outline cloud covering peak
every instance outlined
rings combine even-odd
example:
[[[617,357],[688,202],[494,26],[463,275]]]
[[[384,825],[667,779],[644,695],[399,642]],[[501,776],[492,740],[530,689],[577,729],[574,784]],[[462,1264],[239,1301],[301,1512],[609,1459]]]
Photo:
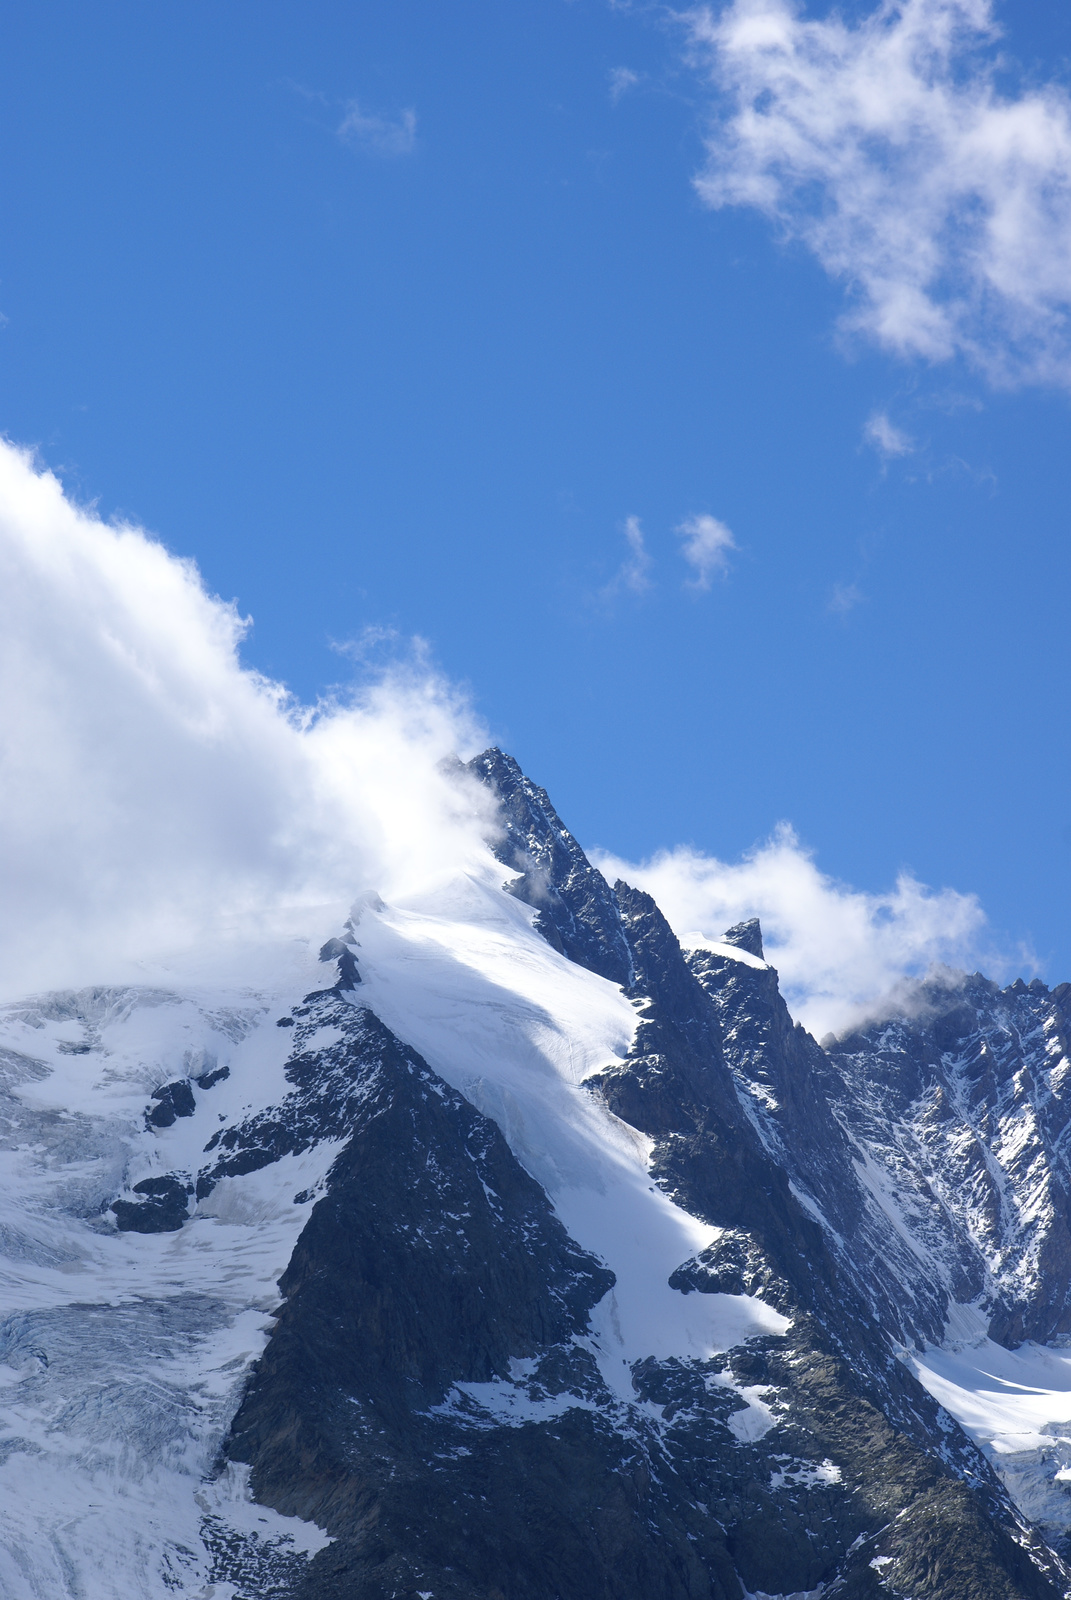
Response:
[[[245,625],[234,608],[207,593],[195,568],[134,527],[113,527],[67,501],[58,481],[9,444],[0,444],[0,870],[4,887],[0,947],[5,995],[75,983],[128,979],[148,962],[194,944],[235,936],[298,908],[346,901],[368,884],[394,895],[484,855],[476,812],[487,804],[475,785],[465,792],[437,770],[443,756],[482,742],[464,703],[431,674],[394,675],[347,702],[302,708],[281,687],[242,665],[238,652]]]
[[[488,742],[464,701],[425,667],[396,672],[348,698],[303,708],[280,686],[243,665],[238,654],[245,624],[234,607],[208,594],[196,569],[135,527],[113,527],[67,499],[58,481],[15,447],[0,441],[0,996],[93,983],[160,982],[167,969],[185,973],[194,952],[200,970],[238,950],[307,934],[326,917],[326,937],[365,889],[403,904],[466,872],[503,876],[484,841],[495,824],[489,792],[443,760]],[[733,866],[683,847],[638,865],[596,855],[599,866],[652,892],[678,933],[717,938],[728,925],[757,914],[795,1014],[818,1032],[845,1026],[897,988],[904,976],[968,957],[985,921],[975,899],[946,890],[935,895],[906,875],[889,895],[861,894],[822,875],[789,828]]]

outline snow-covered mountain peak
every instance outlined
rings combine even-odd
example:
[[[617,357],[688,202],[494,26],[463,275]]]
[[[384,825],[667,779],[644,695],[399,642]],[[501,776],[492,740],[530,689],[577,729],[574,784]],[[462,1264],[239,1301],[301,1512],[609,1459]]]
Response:
[[[5,1506],[0,1585],[14,1600],[186,1595],[192,1600],[516,1596],[516,1600],[738,1600],[744,1595],[1054,1596],[1063,1591],[1063,1356],[1045,1347],[1068,1330],[1066,992],[972,980],[931,988],[917,1011],[822,1048],[788,1017],[754,920],[684,951],[651,897],[594,869],[541,790],[497,749],[470,764],[499,823],[492,845],[408,888],[280,916],[261,935],[155,965],[144,982],[43,995],[0,1011],[0,1253],[0,1480]],[[983,1365],[1001,1387],[1001,1412],[962,1399]]]

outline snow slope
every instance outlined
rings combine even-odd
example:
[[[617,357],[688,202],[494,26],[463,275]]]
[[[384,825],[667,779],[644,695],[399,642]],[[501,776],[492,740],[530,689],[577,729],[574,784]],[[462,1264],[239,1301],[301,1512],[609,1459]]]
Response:
[[[618,1282],[596,1316],[604,1376],[625,1398],[634,1398],[628,1366],[646,1356],[710,1356],[761,1332],[784,1332],[788,1321],[761,1301],[745,1296],[683,1295],[667,1286],[674,1268],[712,1243],[719,1231],[686,1214],[651,1183],[646,1170],[649,1142],[582,1090],[583,1080],[628,1052],[637,1014],[617,986],[558,955],[531,927],[532,912],[489,881],[467,876],[414,906],[364,912],[355,937],[364,984],[360,997],[398,1036],[414,1046],[441,1075],[501,1127],[517,1157],[544,1188],[572,1238],[612,1267]]]
[[[1071,1520],[1071,1349],[1048,1347],[1029,1341],[1010,1351],[985,1336],[985,1318],[970,1318],[970,1308],[960,1307],[957,1322],[981,1322],[964,1338],[951,1335],[943,1347],[931,1347],[922,1353],[905,1353],[905,1360],[934,1398],[950,1413],[990,1459],[1022,1512],[1053,1538],[1064,1534]]]

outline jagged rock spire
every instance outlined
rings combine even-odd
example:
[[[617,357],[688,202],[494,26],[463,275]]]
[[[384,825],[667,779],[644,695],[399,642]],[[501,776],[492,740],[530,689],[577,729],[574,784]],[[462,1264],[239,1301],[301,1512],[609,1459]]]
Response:
[[[744,950],[756,957],[765,960],[760,922],[758,918],[751,918],[732,926],[722,936],[722,942]]]

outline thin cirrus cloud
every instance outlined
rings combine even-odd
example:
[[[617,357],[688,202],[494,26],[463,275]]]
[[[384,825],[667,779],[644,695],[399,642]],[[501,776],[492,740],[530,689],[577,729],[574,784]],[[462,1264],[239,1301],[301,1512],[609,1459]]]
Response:
[[[901,457],[913,453],[915,446],[911,437],[893,423],[885,412],[878,411],[871,414],[866,423],[863,432],[864,440],[870,445],[885,459]]]
[[[623,66],[619,66],[610,70],[608,75],[611,100],[615,103],[625,94],[639,84],[641,75],[632,69]]]
[[[697,188],[707,205],[755,207],[810,250],[851,296],[841,325],[898,355],[938,362],[960,356],[1000,387],[1031,381],[1071,386],[1071,96],[1054,81],[1007,94],[996,86],[998,32],[989,0],[887,0],[855,23],[836,13],[808,18],[786,0],[735,0],[718,11],[705,6],[686,12],[692,52],[715,92],[714,119]]]
[[[727,572],[729,555],[737,548],[733,535],[727,526],[708,513],[690,517],[676,529],[682,541],[681,553],[694,572],[688,586],[698,590],[708,590],[715,576],[723,576]]]
[[[865,597],[857,584],[853,583],[836,583],[833,588],[827,607],[828,612],[834,615],[845,616],[863,602]]]
[[[684,586],[701,591],[709,589],[714,578],[727,572],[729,554],[737,548],[733,535],[726,525],[709,514],[699,514],[688,519],[675,529],[681,541],[681,554],[694,573]],[[634,515],[627,518],[621,529],[630,552],[610,581],[600,592],[603,599],[611,599],[623,592],[644,596],[653,586],[650,575],[654,560],[647,548],[640,519]]]
[[[395,118],[366,111],[357,100],[348,102],[345,114],[336,131],[340,141],[352,147],[377,156],[394,157],[407,155],[415,149],[417,120],[415,111],[409,108],[402,110]]]
[[[634,515],[627,518],[622,528],[629,554],[614,576],[601,592],[604,599],[610,599],[623,591],[638,595],[644,594],[651,586],[650,571],[653,561],[647,549],[640,519]]]

